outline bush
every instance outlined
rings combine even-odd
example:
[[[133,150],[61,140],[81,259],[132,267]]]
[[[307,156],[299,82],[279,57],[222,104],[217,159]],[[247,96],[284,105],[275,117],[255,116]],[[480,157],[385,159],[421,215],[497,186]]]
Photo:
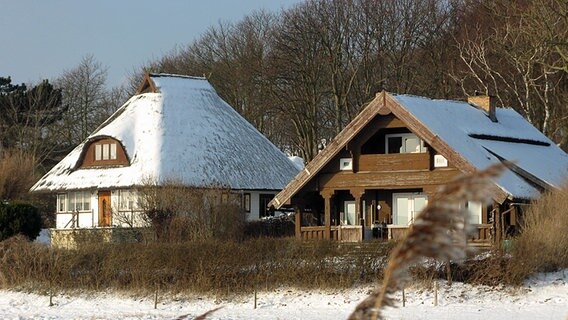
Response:
[[[188,187],[178,182],[172,181],[166,181],[160,186],[151,183],[140,189],[141,199],[141,206],[145,213],[144,218],[154,229],[158,240],[164,242],[172,242],[201,241],[210,239],[239,240],[243,238],[243,230],[246,217],[244,212],[240,206],[240,194],[231,193],[230,190],[212,186],[208,188],[200,188]]]
[[[0,154],[0,200],[20,200],[28,194],[29,189],[36,180],[35,171],[36,164],[32,156],[21,151],[6,151]]]
[[[21,204],[0,204],[0,241],[18,234],[22,234],[31,240],[33,240],[39,235],[42,224],[42,218],[37,208],[29,204],[19,203]]]
[[[513,239],[512,255],[510,261],[509,271],[514,281],[519,282],[536,272],[547,272],[554,271],[568,267],[568,187],[561,190],[555,190],[543,195],[539,200],[531,205],[525,213],[523,219],[523,225],[520,235]]]
[[[246,238],[271,237],[293,237],[295,234],[295,226],[293,222],[286,216],[280,216],[257,221],[253,221],[245,223],[244,233]]]

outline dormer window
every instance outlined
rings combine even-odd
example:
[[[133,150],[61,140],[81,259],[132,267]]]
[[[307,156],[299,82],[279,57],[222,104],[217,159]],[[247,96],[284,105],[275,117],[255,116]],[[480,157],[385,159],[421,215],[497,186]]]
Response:
[[[95,159],[96,161],[107,160],[116,160],[117,158],[117,147],[116,143],[103,143],[99,144],[95,144]]]
[[[87,167],[121,166],[127,166],[130,164],[124,148],[120,141],[110,137],[103,137],[88,144],[84,153],[83,159],[80,167],[86,168]]]
[[[385,139],[386,153],[392,154],[395,153],[426,153],[426,148],[422,140],[414,134],[410,133],[397,133],[395,134],[386,134]]]

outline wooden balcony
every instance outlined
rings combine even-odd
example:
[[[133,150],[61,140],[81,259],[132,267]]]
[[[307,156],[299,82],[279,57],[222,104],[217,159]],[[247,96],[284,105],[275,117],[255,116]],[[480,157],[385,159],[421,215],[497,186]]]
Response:
[[[379,154],[359,155],[359,171],[381,172],[400,171],[429,170],[430,168],[430,153],[405,153],[403,154]]]

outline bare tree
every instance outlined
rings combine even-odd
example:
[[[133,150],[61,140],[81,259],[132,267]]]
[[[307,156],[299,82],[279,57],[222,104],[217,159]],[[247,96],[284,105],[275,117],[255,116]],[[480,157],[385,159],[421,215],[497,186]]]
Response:
[[[77,67],[67,71],[55,81],[56,85],[62,88],[63,98],[63,104],[67,105],[69,109],[64,119],[63,129],[65,127],[65,134],[64,138],[70,146],[76,145],[83,141],[97,126],[109,116],[114,107],[107,105],[107,90],[106,85],[107,69],[91,55],[86,55],[81,61]]]
[[[504,0],[500,1],[479,1],[476,11],[469,13],[471,19],[459,36],[457,43],[459,55],[466,69],[452,75],[461,86],[464,93],[471,94],[476,90],[497,96],[501,105],[515,107],[534,125],[546,134],[566,143],[566,137],[562,129],[566,127],[566,85],[568,73],[564,69],[565,62],[558,50],[560,43],[568,43],[568,35],[566,22],[554,7],[555,1],[543,0],[519,3],[513,1]]]

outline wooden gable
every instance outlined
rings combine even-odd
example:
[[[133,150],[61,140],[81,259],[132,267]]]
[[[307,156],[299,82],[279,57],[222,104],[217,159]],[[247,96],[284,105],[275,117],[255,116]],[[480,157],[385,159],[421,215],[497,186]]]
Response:
[[[464,173],[469,173],[475,171],[475,167],[430,130],[387,93],[383,91],[377,95],[361,113],[354,118],[352,122],[347,125],[325,149],[321,152],[289,183],[287,187],[275,197],[271,204],[277,208],[290,203],[291,199],[307,185],[313,185],[312,181],[319,174],[329,170],[341,155],[348,150],[356,150],[375,133],[382,128],[393,126],[406,128],[420,138],[439,154],[445,157],[455,168]],[[496,185],[493,185],[494,200],[502,203],[509,195]],[[354,161],[354,163],[372,166],[369,159],[357,159],[362,161]],[[440,175],[440,183],[451,180],[453,175]],[[365,175],[359,175],[357,183],[364,187],[365,181],[361,181]],[[411,155],[417,157],[416,161],[430,161],[427,159],[420,159],[421,154]],[[392,181],[397,180],[398,173],[392,173]],[[355,152],[351,154],[359,157],[359,153]],[[385,174],[382,180],[389,178]],[[360,168],[354,168],[355,172]],[[387,163],[385,165],[396,165]]]
[[[144,93],[157,93],[158,91],[155,84],[148,73],[145,73],[144,77],[136,92],[136,95]]]

